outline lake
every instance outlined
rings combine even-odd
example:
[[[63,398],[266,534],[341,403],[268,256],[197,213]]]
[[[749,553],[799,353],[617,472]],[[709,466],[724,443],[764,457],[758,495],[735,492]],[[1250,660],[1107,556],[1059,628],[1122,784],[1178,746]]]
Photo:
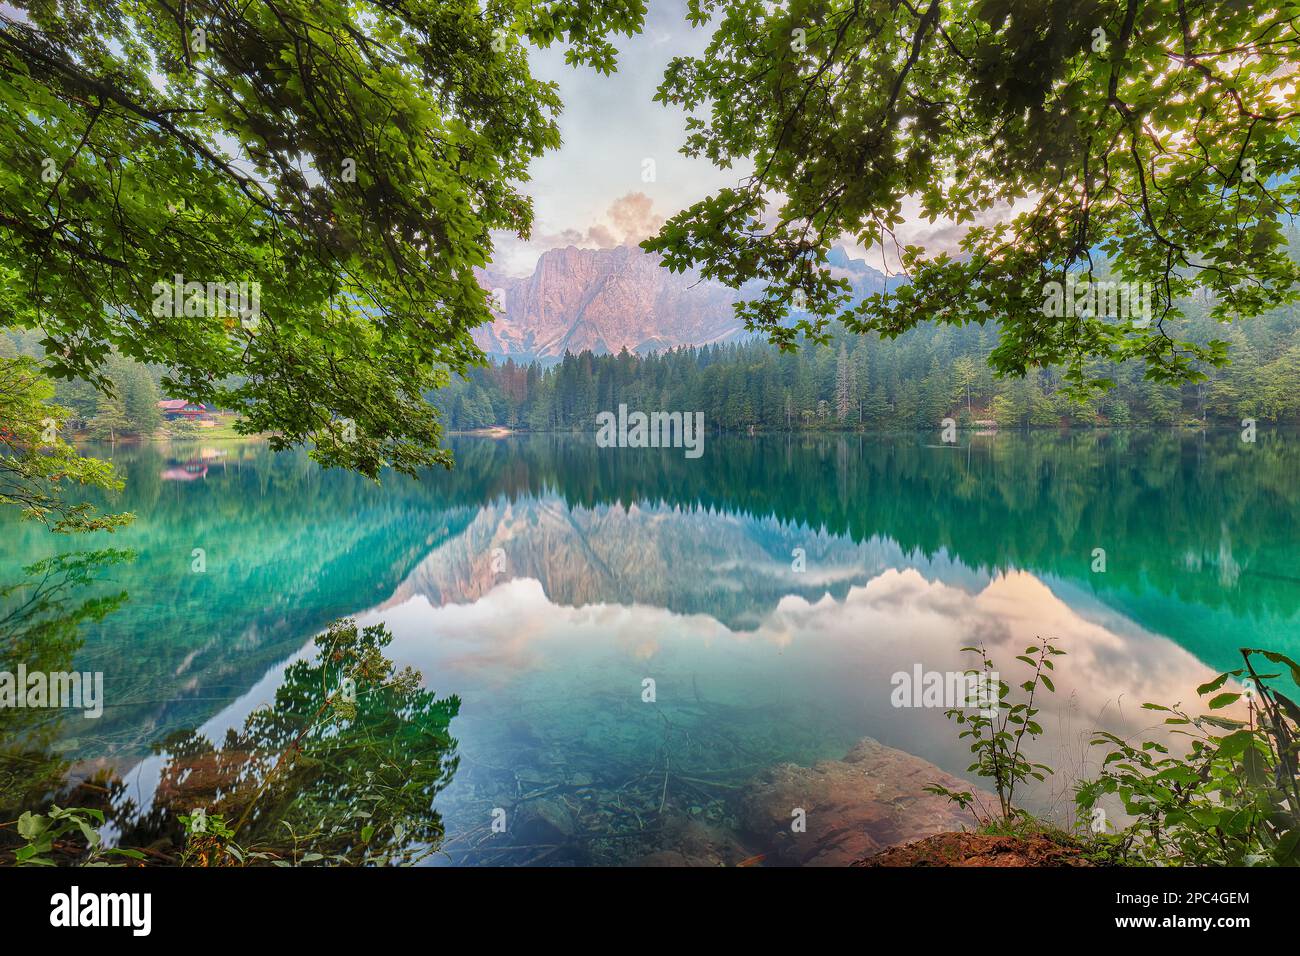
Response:
[[[983,642],[1005,673],[1040,635],[1061,648],[1054,694],[1043,702],[1041,757],[1059,770],[1028,797],[1032,807],[1068,822],[1072,780],[1096,766],[1089,732],[1163,733],[1143,702],[1196,704],[1195,686],[1240,663],[1238,647],[1265,647],[1300,657],[1299,451],[1292,436],[1265,432],[1248,444],[1235,432],[1138,431],[963,435],[954,447],[931,435],[709,437],[698,460],[672,449],[599,448],[589,436],[452,438],[456,470],[372,483],[252,441],[95,447],[121,468],[127,488],[106,506],[136,513],[136,523],[118,534],[73,539],[0,515],[0,581],[19,581],[23,566],[68,549],[129,548],[135,557],[106,567],[87,595],[127,594],[121,606],[58,635],[52,658],[104,674],[104,715],[92,721],[70,711],[9,712],[6,786],[35,800],[41,783],[14,755],[41,753],[47,771],[102,786],[115,834],[165,830],[192,793],[221,794],[223,765],[212,745],[257,749],[238,733],[314,660],[313,638],[340,616],[389,628],[388,658],[419,671],[422,706],[457,698],[441,715],[447,731],[388,749],[430,770],[403,798],[419,819],[397,828],[394,841],[438,842],[431,864],[629,863],[704,838],[723,862],[737,862],[755,777],[777,765],[839,760],[866,736],[964,777],[969,758],[941,707],[895,707],[893,674],[961,670],[976,663],[960,648]],[[358,800],[325,769],[294,777],[322,805]]]

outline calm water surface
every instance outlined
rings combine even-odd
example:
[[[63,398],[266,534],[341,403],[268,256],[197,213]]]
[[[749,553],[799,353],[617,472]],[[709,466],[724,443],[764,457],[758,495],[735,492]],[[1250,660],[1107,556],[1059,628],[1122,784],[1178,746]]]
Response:
[[[678,451],[599,449],[587,438],[455,439],[457,470],[375,484],[251,442],[101,448],[126,474],[126,490],[108,505],[137,513],[135,525],[111,537],[70,539],[0,516],[0,580],[19,580],[22,567],[69,548],[131,548],[135,559],[109,567],[94,593],[128,593],[121,608],[82,625],[65,649],[78,670],[103,671],[107,704],[99,721],[59,712],[6,732],[75,778],[112,775],[120,829],[160,812],[188,775],[175,773],[179,734],[218,743],[276,697],[292,664],[314,657],[313,636],[342,615],[391,629],[390,658],[417,669],[432,696],[460,698],[444,770],[427,795],[446,835],[434,863],[622,863],[673,845],[676,824],[688,819],[723,833],[738,831],[736,798],[765,766],[840,758],[866,735],[961,775],[968,761],[941,711],[893,708],[890,678],[896,671],[961,669],[972,664],[959,648],[983,640],[1007,664],[1040,634],[1067,651],[1046,714],[1046,757],[1063,771],[1033,797],[1037,809],[1060,812],[1074,774],[1087,770],[1087,733],[1096,726],[1136,735],[1155,724],[1142,701],[1193,702],[1195,685],[1239,663],[1237,647],[1263,646],[1300,656],[1299,452],[1292,436],[1157,433],[965,436],[959,448],[937,446],[929,436],[712,438],[698,461]],[[514,824],[502,835],[490,829],[496,809]],[[20,763],[2,771],[20,788]]]

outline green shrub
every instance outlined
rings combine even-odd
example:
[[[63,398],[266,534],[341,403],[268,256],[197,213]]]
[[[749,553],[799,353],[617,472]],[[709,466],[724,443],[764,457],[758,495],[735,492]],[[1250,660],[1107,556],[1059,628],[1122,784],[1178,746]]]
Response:
[[[991,781],[999,801],[999,816],[982,806],[971,791],[955,791],[937,784],[925,788],[927,792],[945,796],[964,809],[971,808],[982,825],[1007,824],[1026,814],[1014,805],[1015,792],[1028,779],[1042,780],[1054,771],[1046,765],[1029,762],[1022,749],[1026,739],[1034,740],[1044,732],[1035,719],[1040,711],[1033,705],[1040,688],[1054,693],[1055,688],[1048,672],[1056,668],[1052,658],[1065,654],[1041,637],[1038,644],[1030,646],[1015,659],[1033,669],[1031,676],[1018,686],[1027,696],[1023,702],[1009,702],[1010,685],[999,678],[994,706],[982,708],[973,714],[958,708],[947,710],[946,715],[964,728],[957,737],[970,740],[970,750],[976,759],[967,770]],[[999,673],[982,646],[962,648],[979,655],[983,670],[967,670],[966,674],[978,677]]]
[[[1254,655],[1288,670],[1292,679],[1300,685],[1300,666],[1284,655],[1257,649],[1242,649],[1245,667],[1225,673],[1198,688],[1198,695],[1210,697],[1208,710],[1220,710],[1245,697],[1249,707],[1246,721],[1211,714],[1193,717],[1180,708],[1147,703],[1144,708],[1168,714],[1164,723],[1191,740],[1186,754],[1177,755],[1158,742],[1147,741],[1135,746],[1110,733],[1099,733],[1093,743],[1111,746],[1100,777],[1077,787],[1076,804],[1085,815],[1093,813],[1102,795],[1116,794],[1134,821],[1115,834],[1099,834],[1095,840],[1098,857],[1125,864],[1254,866],[1300,864],[1300,775],[1297,771],[1299,706],[1268,682],[1280,675],[1258,673],[1251,660]],[[1221,690],[1231,677],[1242,680],[1243,693]]]

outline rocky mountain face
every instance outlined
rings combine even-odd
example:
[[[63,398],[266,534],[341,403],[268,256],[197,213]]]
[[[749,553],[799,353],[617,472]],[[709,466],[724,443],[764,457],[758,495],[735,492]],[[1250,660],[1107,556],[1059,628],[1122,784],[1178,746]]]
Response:
[[[703,345],[743,338],[747,334],[732,310],[737,299],[758,292],[747,287],[738,292],[716,282],[703,280],[696,272],[672,273],[661,265],[660,258],[632,246],[588,250],[571,246],[547,251],[540,258],[531,277],[508,277],[489,268],[479,276],[482,286],[493,292],[496,320],[475,330],[474,337],[481,348],[493,358],[543,362],[559,360],[567,352],[618,353],[622,348],[643,353],[685,345]],[[849,279],[858,297],[885,288],[885,277],[861,259],[850,259],[842,248],[835,247],[828,259],[836,274]]]

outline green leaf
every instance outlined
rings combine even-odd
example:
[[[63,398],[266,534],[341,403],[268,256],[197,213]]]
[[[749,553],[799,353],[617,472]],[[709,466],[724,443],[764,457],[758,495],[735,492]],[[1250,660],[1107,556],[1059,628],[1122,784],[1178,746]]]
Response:
[[[1227,673],[1222,673],[1217,677],[1210,681],[1197,687],[1197,694],[1201,696],[1205,695],[1217,690],[1225,684],[1230,675]]]
[[[26,810],[19,818],[17,826],[19,835],[30,842],[38,835],[46,830],[48,826],[48,821],[44,816],[36,814]]]
[[[1295,865],[1300,864],[1300,827],[1296,827],[1283,834],[1273,851],[1273,858],[1281,865]]]
[[[1222,739],[1218,745],[1218,752],[1221,757],[1233,757],[1240,754],[1249,747],[1253,746],[1256,741],[1256,731],[1244,729],[1230,734]]]

